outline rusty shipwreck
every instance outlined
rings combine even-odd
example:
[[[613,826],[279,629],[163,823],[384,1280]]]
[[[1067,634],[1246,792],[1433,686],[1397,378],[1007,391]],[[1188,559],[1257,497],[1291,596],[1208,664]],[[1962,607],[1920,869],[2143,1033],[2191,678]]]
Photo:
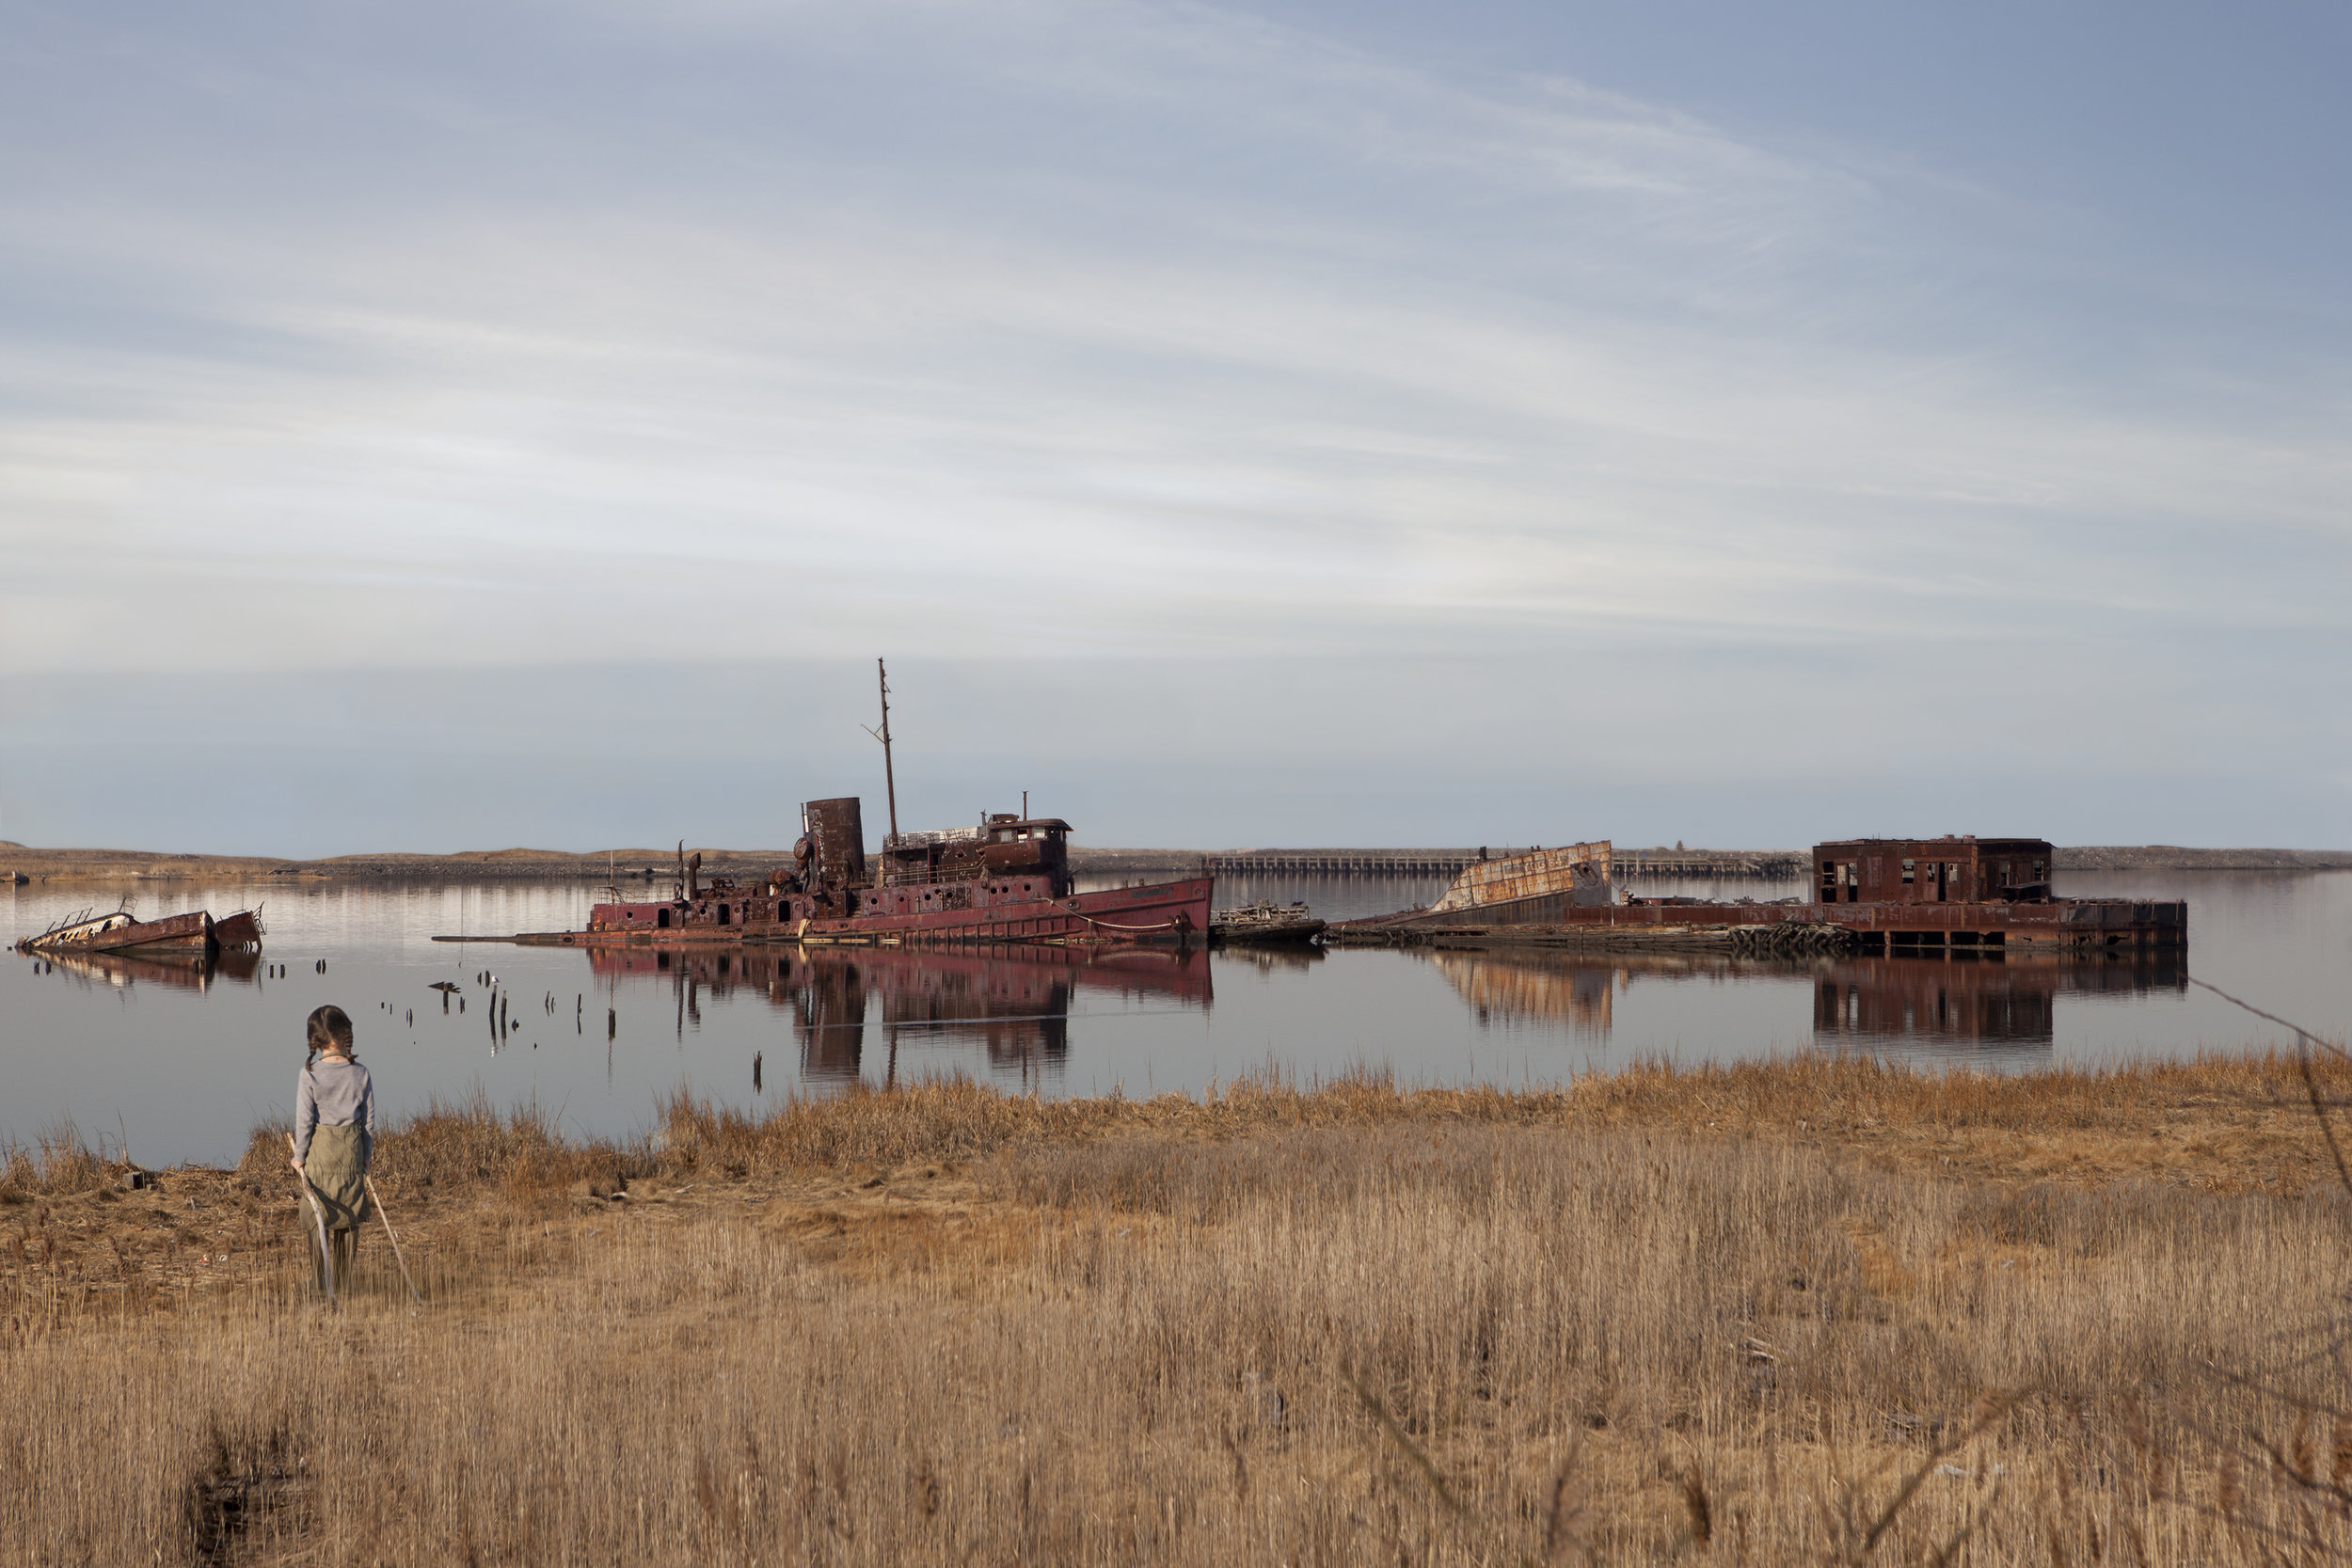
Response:
[[[882,744],[890,826],[877,855],[868,856],[859,797],[805,801],[791,858],[751,886],[720,878],[702,883],[700,854],[689,857],[680,844],[676,880],[667,900],[628,900],[612,885],[610,897],[594,905],[585,930],[498,937],[436,937],[436,941],[498,941],[537,945],[851,943],[885,946],[938,942],[1105,943],[1167,942],[1185,946],[1207,940],[1213,879],[1205,876],[1168,883],[1079,892],[1068,865],[1069,822],[1032,816],[1023,812],[987,815],[975,828],[900,832],[898,823],[886,669],[877,660],[882,723],[870,732]]]
[[[141,921],[127,907],[101,914],[88,911],[56,921],[41,932],[16,943],[19,952],[45,957],[127,954],[149,958],[185,956],[210,959],[225,952],[257,952],[264,932],[259,906],[215,920],[205,910]]]
[[[1809,856],[1808,895],[1768,902],[1633,896],[1612,879],[1612,845],[1600,841],[1474,863],[1461,873],[1442,897],[1429,907],[1331,926],[1324,940],[1339,945],[1390,945],[1483,939],[1602,946],[1716,948],[1763,953],[1827,951],[1948,957],[2029,952],[2086,954],[2185,948],[2187,910],[2183,900],[2058,897],[2050,891],[2054,846],[2041,839],[1946,835],[1941,838],[1827,840]]]
[[[699,879],[699,857],[681,860],[678,880],[666,901],[603,901],[593,906],[586,931],[516,940],[580,944],[692,942],[1152,942],[1187,943],[1206,937],[1213,879],[1078,892],[1068,865],[1068,821],[995,813],[973,828],[888,834],[876,857],[866,854],[858,797],[809,801],[802,809],[803,829],[789,863],[777,866],[755,887]]]

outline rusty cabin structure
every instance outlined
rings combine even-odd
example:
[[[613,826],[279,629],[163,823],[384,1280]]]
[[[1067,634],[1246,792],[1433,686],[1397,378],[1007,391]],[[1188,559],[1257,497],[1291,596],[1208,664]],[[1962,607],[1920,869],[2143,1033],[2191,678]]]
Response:
[[[1826,842],[1815,846],[1812,858],[1819,902],[1890,904],[2047,902],[2055,847],[2046,840],[1945,835],[1935,839],[1869,839]]]

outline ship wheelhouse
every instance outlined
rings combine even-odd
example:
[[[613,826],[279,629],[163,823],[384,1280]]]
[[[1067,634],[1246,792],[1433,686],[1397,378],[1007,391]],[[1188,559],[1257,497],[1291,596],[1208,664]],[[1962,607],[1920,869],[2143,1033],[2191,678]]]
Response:
[[[1060,818],[1032,818],[995,813],[976,828],[930,832],[901,832],[884,845],[877,888],[932,888],[944,896],[949,888],[975,883],[983,896],[1019,889],[1032,897],[1067,897],[1073,885],[1067,861],[1071,825]]]

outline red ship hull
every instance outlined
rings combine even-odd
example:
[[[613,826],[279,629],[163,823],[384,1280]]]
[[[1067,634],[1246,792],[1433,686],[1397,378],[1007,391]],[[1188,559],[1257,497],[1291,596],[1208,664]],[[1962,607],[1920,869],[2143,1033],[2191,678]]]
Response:
[[[1213,878],[1051,896],[1050,879],[1032,876],[981,883],[937,883],[859,890],[856,913],[839,912],[806,895],[761,895],[735,891],[706,893],[691,900],[596,904],[585,932],[552,933],[532,940],[576,945],[705,943],[832,942],[867,943],[1094,942],[1185,943],[1204,941],[1209,927]]]

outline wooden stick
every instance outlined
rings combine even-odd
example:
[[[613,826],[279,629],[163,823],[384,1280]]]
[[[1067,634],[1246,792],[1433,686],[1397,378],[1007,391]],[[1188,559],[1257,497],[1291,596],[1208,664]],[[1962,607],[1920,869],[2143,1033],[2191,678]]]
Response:
[[[305,1172],[298,1172],[304,1195],[313,1212],[320,1252],[322,1274],[326,1281],[330,1305],[340,1305],[322,1205]],[[294,1134],[288,1133],[290,1153],[296,1144]]]
[[[405,1267],[405,1258],[395,1232],[389,1223],[388,1213],[373,1184],[372,1177],[363,1176],[363,1180],[391,1242],[405,1284],[414,1302],[422,1306],[421,1295]]]

